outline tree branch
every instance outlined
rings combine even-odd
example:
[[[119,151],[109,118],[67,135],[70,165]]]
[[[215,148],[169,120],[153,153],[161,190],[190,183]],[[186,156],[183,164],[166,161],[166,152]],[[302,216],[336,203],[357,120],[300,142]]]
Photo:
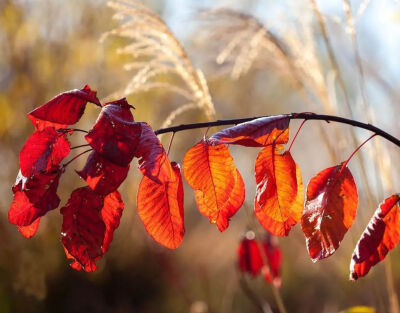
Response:
[[[400,139],[395,137],[381,129],[373,125],[337,116],[331,115],[327,115],[311,113],[297,113],[285,114],[289,119],[318,120],[322,120],[328,122],[335,122],[345,124],[364,129],[370,131],[400,147]],[[162,128],[155,131],[156,136],[157,135],[170,132],[177,132],[186,130],[204,128],[216,126],[221,126],[234,125],[254,120],[255,119],[269,116],[256,116],[258,117],[253,117],[236,119],[218,120],[210,122],[195,123],[187,124],[183,124],[176,126],[166,128]]]

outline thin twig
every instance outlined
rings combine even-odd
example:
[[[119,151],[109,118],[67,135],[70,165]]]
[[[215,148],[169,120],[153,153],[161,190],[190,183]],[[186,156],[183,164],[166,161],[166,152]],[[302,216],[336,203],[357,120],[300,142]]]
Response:
[[[63,164],[63,166],[61,167],[65,168],[72,162],[84,154],[93,150],[94,149],[89,149],[85,151],[84,151],[81,153],[77,155],[69,161],[67,163]]]
[[[346,118],[341,117],[332,115],[316,114],[312,113],[292,113],[285,115],[290,119],[318,120],[322,120],[328,122],[336,122],[349,125],[360,128],[370,131],[400,147],[400,139],[395,137],[381,129],[373,125]],[[235,119],[218,120],[210,122],[193,123],[189,124],[183,124],[176,126],[166,128],[162,128],[155,131],[156,136],[157,135],[170,132],[176,132],[193,129],[206,128],[216,126],[222,126],[233,125],[251,121],[255,119],[269,116],[257,116],[254,117]]]

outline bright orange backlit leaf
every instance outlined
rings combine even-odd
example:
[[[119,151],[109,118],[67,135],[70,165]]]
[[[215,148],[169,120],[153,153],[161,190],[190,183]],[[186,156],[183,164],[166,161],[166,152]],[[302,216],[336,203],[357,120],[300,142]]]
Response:
[[[225,230],[228,225],[229,218],[239,209],[243,202],[244,198],[244,185],[241,177],[235,166],[228,149],[225,145],[209,145],[206,140],[202,140],[190,149],[185,155],[183,163],[183,173],[188,183],[195,191],[196,200],[201,213],[209,218],[211,223],[217,224],[220,231]]]
[[[348,167],[341,164],[324,170],[310,180],[307,189],[307,197],[301,222],[303,231],[306,237],[306,241],[309,254],[313,262],[331,256],[338,248],[345,234],[352,225],[356,215],[358,200],[357,188],[352,175]]]
[[[220,210],[210,209],[205,203],[204,193],[200,190],[195,190],[195,197],[200,213],[209,218],[211,223],[215,224],[221,232],[225,230],[229,225],[229,221],[232,216],[239,210],[243,203],[245,198],[245,186],[242,178],[240,172],[236,170],[235,180],[235,184],[233,189],[228,200]]]
[[[259,154],[256,161],[255,167],[257,188],[255,200],[255,212],[256,216],[265,229],[277,236],[287,236],[294,225],[300,220],[303,207],[304,190],[299,167],[296,164],[288,151],[282,152],[282,146],[271,145],[263,149]]]
[[[173,181],[161,183],[158,183],[146,176],[143,177],[139,187],[137,198],[137,205],[138,213],[143,223],[146,230],[154,240],[170,249],[176,249],[181,243],[185,232],[184,225],[183,190],[182,179],[179,165],[172,161],[172,166],[176,177]]]
[[[280,144],[284,144],[288,142],[289,136],[289,129],[288,129],[290,121],[289,117],[284,115],[277,115],[279,116],[263,117],[228,128],[216,133],[209,138],[209,143],[214,145],[223,144],[236,144],[251,147],[260,147],[270,145],[273,143]]]
[[[355,280],[367,274],[372,266],[374,266],[385,258],[389,251],[393,249],[400,241],[400,195],[396,194],[386,199],[375,212],[368,225],[362,235],[357,245],[353,254],[350,266],[350,279]]]

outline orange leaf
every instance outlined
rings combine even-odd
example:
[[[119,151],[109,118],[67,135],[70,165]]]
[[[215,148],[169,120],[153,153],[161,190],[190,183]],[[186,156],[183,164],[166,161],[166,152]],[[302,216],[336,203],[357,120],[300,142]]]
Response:
[[[26,238],[32,238],[36,233],[38,229],[40,221],[40,218],[37,218],[33,223],[27,226],[17,226],[17,230]]]
[[[362,235],[357,245],[353,254],[350,266],[350,279],[355,280],[367,274],[371,267],[375,265],[384,259],[389,251],[393,249],[400,241],[400,195],[396,194],[386,199],[375,212],[368,225]]]
[[[242,179],[235,166],[228,149],[225,145],[209,145],[207,141],[202,140],[188,151],[185,155],[183,163],[183,173],[189,185],[196,191],[195,193],[197,204],[201,213],[205,215],[209,218],[211,223],[216,223],[220,231],[225,230],[228,225],[229,218],[233,216],[243,203],[244,197],[244,185]]]
[[[235,144],[252,147],[260,147],[270,145],[274,143],[279,144],[284,144],[288,142],[289,136],[289,129],[288,129],[290,121],[289,117],[285,115],[277,115],[279,116],[263,117],[228,128],[216,133],[209,138],[209,143],[214,145],[223,144]]]
[[[225,230],[229,225],[229,221],[231,217],[235,215],[235,214],[243,204],[245,196],[245,186],[242,178],[240,172],[236,170],[235,180],[235,184],[233,189],[228,200],[220,210],[215,210],[214,208],[210,208],[205,205],[204,195],[201,190],[195,190],[195,197],[200,213],[209,218],[211,223],[216,224],[218,228],[221,232]]]
[[[259,221],[266,230],[277,236],[287,236],[294,225],[300,220],[303,207],[304,192],[300,169],[296,164],[288,151],[281,153],[283,147],[272,145],[263,149],[259,154],[256,161],[255,167],[257,188],[255,200],[255,214]]]
[[[146,176],[143,177],[138,190],[137,201],[138,214],[142,221],[146,230],[154,240],[170,249],[174,249],[178,247],[182,241],[185,232],[184,225],[183,190],[182,180],[179,166],[176,162],[171,162],[176,177],[173,181],[158,183]]]
[[[355,218],[358,202],[357,188],[352,175],[349,169],[341,164],[324,170],[311,179],[307,188],[307,197],[301,222],[303,231],[306,237],[307,248],[311,258],[314,262],[332,255],[338,248],[344,236],[353,223]]]

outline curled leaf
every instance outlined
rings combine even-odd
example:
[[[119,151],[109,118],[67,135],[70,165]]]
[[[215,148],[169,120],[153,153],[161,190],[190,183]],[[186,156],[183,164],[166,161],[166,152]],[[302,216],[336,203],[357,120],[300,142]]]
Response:
[[[300,169],[296,164],[288,151],[282,152],[282,147],[271,145],[263,149],[259,154],[256,160],[255,168],[257,188],[255,199],[255,215],[264,228],[276,236],[287,236],[292,228],[300,220],[303,207],[304,192]]]
[[[179,165],[172,161],[172,167],[176,178],[172,181],[162,183],[158,183],[146,176],[143,177],[138,189],[137,202],[138,213],[146,230],[153,239],[159,243],[170,249],[176,249],[181,243],[185,232],[184,225],[183,190],[182,180]]]
[[[113,102],[108,103],[104,105],[94,126],[85,137],[85,138],[92,148],[103,157],[116,164],[122,166],[127,166],[133,158],[141,133],[141,124],[134,122],[133,116],[129,109],[133,106],[130,106],[123,97],[123,99]]]
[[[116,190],[125,179],[127,176],[129,169],[129,164],[126,166],[120,166],[111,162],[104,158],[94,150],[89,156],[86,163],[84,167],[81,171],[77,171],[78,175],[79,175],[85,180],[89,187],[97,193],[104,195],[106,195]]]
[[[214,145],[223,144],[236,144],[251,147],[261,147],[273,144],[273,143],[280,144],[284,144],[288,142],[289,136],[289,126],[290,120],[288,116],[284,115],[276,115],[278,116],[264,117],[242,123],[237,125],[223,130],[214,134],[208,139],[209,143]]]
[[[8,216],[10,223],[20,226],[27,226],[31,224],[40,217],[44,215],[49,211],[58,207],[60,200],[56,193],[60,176],[63,171],[59,170],[51,173],[42,173],[34,175],[28,178],[24,177],[20,171],[15,184],[13,187],[14,199],[9,209]]]
[[[225,145],[209,145],[207,141],[202,140],[190,149],[185,155],[183,163],[183,173],[188,183],[195,191],[196,201],[201,213],[209,218],[211,223],[217,224],[220,231],[224,230],[228,227],[229,218],[233,216],[243,203],[245,190],[243,182],[240,174],[237,170],[228,149]]]
[[[158,183],[162,183],[170,181],[174,179],[175,175],[170,162],[166,153],[160,141],[150,126],[146,123],[140,123],[142,129],[140,138],[135,155],[135,156],[139,158],[139,168],[143,175],[153,180]]]
[[[41,130],[37,130],[31,135],[22,149],[19,155],[21,172],[25,177],[29,177],[35,174],[54,171],[58,168],[60,163],[70,152],[70,145],[66,137],[66,135],[58,132],[52,127],[48,127]]]
[[[369,223],[363,233],[354,251],[350,265],[350,279],[355,280],[367,274],[372,267],[384,259],[390,250],[391,250],[400,242],[400,195],[396,194],[386,199],[375,212]]]
[[[306,237],[306,241],[309,254],[313,262],[331,256],[338,248],[344,236],[353,223],[355,218],[358,202],[357,188],[352,175],[349,169],[341,164],[324,170],[311,179],[307,188],[307,197],[301,221],[302,225],[302,229]]]
[[[91,102],[101,107],[101,105],[96,95],[96,91],[91,90],[89,86],[87,85],[79,91],[77,89],[65,92],[58,95],[51,100],[39,107],[29,113],[28,112],[28,117],[39,131],[47,127],[54,127],[55,129],[64,128],[79,121],[84,112],[87,102]]]

